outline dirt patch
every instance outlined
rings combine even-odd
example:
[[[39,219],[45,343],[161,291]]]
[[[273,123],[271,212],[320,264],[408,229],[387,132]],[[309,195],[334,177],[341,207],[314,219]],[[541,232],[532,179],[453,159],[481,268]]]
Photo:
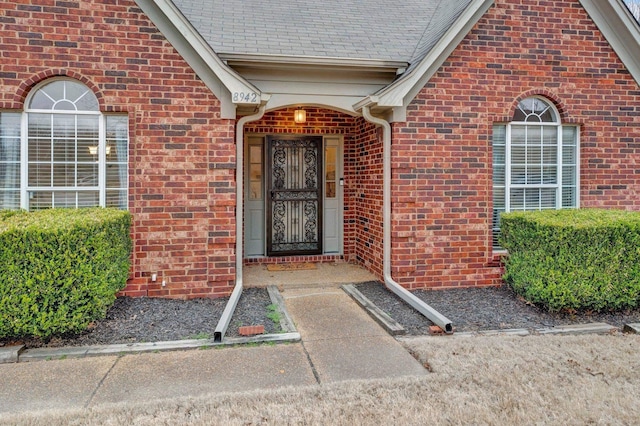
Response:
[[[30,348],[46,346],[53,347],[124,343],[138,343],[203,338],[211,338],[227,303],[228,298],[181,300],[150,298],[124,298],[118,298],[104,320],[97,321],[87,332],[76,335],[57,336],[46,342],[39,339],[0,340],[0,345],[23,343]],[[561,315],[548,313],[519,299],[508,287],[496,288],[477,288],[425,291],[414,291],[416,295],[451,320],[456,332],[519,328],[531,329],[596,322],[604,322],[620,328],[626,323],[640,323],[640,310],[616,313]],[[242,326],[264,325],[266,334],[281,332],[279,324],[275,321],[268,292],[263,288],[245,288],[226,332],[226,337],[239,337],[238,328]],[[377,281],[355,285],[370,300],[402,325],[410,335],[426,335],[433,324]]]

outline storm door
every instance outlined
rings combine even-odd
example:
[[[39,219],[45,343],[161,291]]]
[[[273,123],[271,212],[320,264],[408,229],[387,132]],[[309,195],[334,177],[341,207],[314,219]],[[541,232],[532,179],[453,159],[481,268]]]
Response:
[[[322,254],[322,248],[322,136],[268,136],[268,148],[267,163],[268,167],[267,180],[267,256]]]

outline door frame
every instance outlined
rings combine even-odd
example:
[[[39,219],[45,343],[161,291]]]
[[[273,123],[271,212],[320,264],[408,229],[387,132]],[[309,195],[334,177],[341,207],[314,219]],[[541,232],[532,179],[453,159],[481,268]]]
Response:
[[[264,165],[265,173],[264,181],[265,185],[266,221],[266,255],[270,257],[294,255],[318,255],[323,253],[323,244],[324,240],[323,227],[324,191],[323,140],[322,135],[267,135],[265,139],[265,152],[266,156]],[[273,246],[274,230],[276,226],[274,220],[274,198],[276,192],[286,193],[304,192],[315,193],[316,211],[315,219],[316,223],[317,248],[309,249],[274,251]],[[304,189],[284,188],[280,190],[274,187],[274,154],[273,149],[274,143],[279,141],[312,141],[316,148],[316,169],[315,173],[316,187],[314,191]],[[279,201],[297,203],[295,199]],[[300,173],[305,170],[301,167]],[[312,201],[305,199],[301,201]]]
[[[288,133],[284,134],[256,132],[247,132],[244,136],[244,162],[243,166],[245,169],[243,186],[244,202],[243,222],[244,230],[244,257],[250,259],[257,259],[269,257],[267,253],[267,240],[266,236],[267,218],[266,180],[267,146],[267,136],[286,137],[299,137],[318,136],[322,137],[321,151],[323,168],[321,175],[322,181],[322,203],[323,207],[322,216],[323,235],[321,256],[326,255],[344,255],[345,242],[344,237],[344,210],[345,206],[344,195],[344,136],[331,134],[308,134]],[[339,242],[337,251],[326,252],[325,235],[325,222],[324,218],[326,206],[326,189],[324,184],[325,164],[324,157],[327,144],[331,138],[332,145],[338,147],[338,185],[336,189],[338,198],[338,213],[336,223]],[[250,203],[258,203],[258,201],[250,201],[250,167],[249,150],[252,145],[260,145],[263,153],[262,166],[262,194],[260,194],[261,212],[259,220],[256,212],[251,211]],[[262,235],[259,249],[257,249],[257,240],[252,243],[253,250],[248,250],[253,231],[252,226],[256,226],[255,230]],[[252,224],[252,221],[260,221],[256,224]]]

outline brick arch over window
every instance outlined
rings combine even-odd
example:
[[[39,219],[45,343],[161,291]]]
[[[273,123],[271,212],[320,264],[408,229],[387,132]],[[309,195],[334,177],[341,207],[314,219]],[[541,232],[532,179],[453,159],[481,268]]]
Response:
[[[543,98],[554,105],[559,115],[559,118],[562,123],[571,124],[582,124],[582,122],[572,114],[564,101],[556,94],[546,89],[532,89],[522,93],[515,98],[504,115],[497,115],[488,117],[488,121],[495,123],[502,122],[506,123],[511,121],[516,110],[520,102],[526,98],[535,97]]]
[[[21,83],[14,96],[12,109],[23,109],[28,96],[34,88],[39,86],[49,79],[59,77],[66,77],[76,80],[89,88],[94,94],[98,101],[100,111],[119,112],[124,112],[111,106],[107,107],[104,103],[104,97],[99,87],[91,80],[85,76],[72,70],[58,69],[53,69],[42,71]]]
[[[545,89],[533,89],[523,93],[515,99],[510,108],[508,115],[508,120],[504,120],[510,122],[520,102],[525,99],[533,97],[539,97],[544,98],[552,103],[558,112],[560,121],[566,123],[574,122],[571,119],[566,105],[562,99],[554,93]]]

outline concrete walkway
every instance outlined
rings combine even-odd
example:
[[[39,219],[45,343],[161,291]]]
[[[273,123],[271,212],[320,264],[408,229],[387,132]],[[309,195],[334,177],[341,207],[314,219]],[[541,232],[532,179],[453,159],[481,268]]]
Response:
[[[302,337],[302,342],[298,343],[156,353],[120,356],[111,356],[11,364],[0,364],[0,416],[4,413],[30,412],[48,409],[86,408],[104,404],[126,402],[146,402],[156,399],[195,396],[216,392],[230,392],[325,383],[343,380],[422,375],[427,373],[400,345],[362,311],[340,288],[325,288],[285,289],[282,294],[292,317]]]
[[[382,378],[426,374],[424,368],[393,338],[376,323],[340,288],[317,288],[315,289],[285,289],[282,293],[288,310],[294,320],[296,327],[302,338],[302,344],[308,355],[317,378],[320,383],[351,379]]]

